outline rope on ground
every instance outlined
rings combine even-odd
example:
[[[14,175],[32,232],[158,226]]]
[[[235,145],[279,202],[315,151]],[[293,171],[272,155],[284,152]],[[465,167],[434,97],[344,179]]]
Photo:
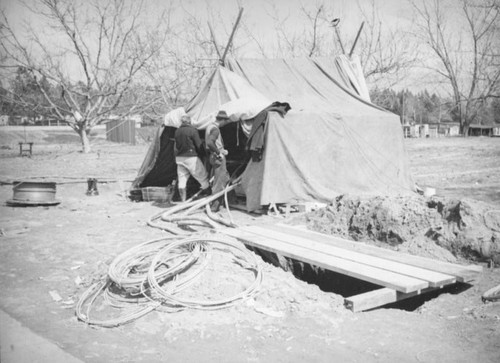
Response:
[[[159,283],[156,276],[156,269],[161,265],[163,256],[171,251],[170,250],[188,243],[193,243],[188,239],[175,242],[170,245],[165,249],[156,255],[151,263],[148,275],[148,282],[154,292],[159,294],[162,301],[173,306],[179,307],[199,309],[219,309],[231,306],[236,302],[240,300],[244,300],[256,293],[262,281],[262,273],[255,255],[251,253],[245,248],[232,242],[221,239],[211,238],[204,241],[213,244],[220,244],[238,250],[247,261],[248,266],[247,268],[253,270],[255,279],[252,284],[245,290],[231,297],[217,300],[204,300],[181,298],[175,295],[180,288],[178,283],[164,289]],[[253,265],[249,263],[252,261]]]
[[[156,309],[160,304],[159,302],[154,305],[150,304],[137,307],[132,310],[124,314],[120,314],[117,318],[113,318],[104,320],[92,319],[90,316],[92,306],[95,304],[96,298],[110,287],[111,281],[107,279],[103,279],[102,281],[97,282],[90,286],[80,298],[76,306],[76,315],[78,319],[90,325],[94,325],[104,327],[114,327],[131,322],[143,316]],[[87,308],[84,314],[85,304]]]
[[[228,197],[228,193],[227,189],[224,189],[224,199],[225,205],[229,218],[230,222],[232,226],[235,226],[234,220],[231,213],[229,206]]]
[[[261,268],[254,254],[243,246],[222,238],[197,236],[173,225],[184,227],[202,226],[215,231],[223,226],[236,227],[231,215],[229,221],[210,210],[210,203],[222,196],[229,212],[227,193],[235,188],[241,182],[240,178],[234,181],[221,192],[196,200],[194,198],[152,216],[147,222],[149,226],[171,232],[171,236],[144,242],[118,255],[110,264],[107,275],[89,287],[81,297],[76,307],[76,316],[82,321],[90,325],[105,327],[114,327],[131,322],[159,308],[166,308],[168,312],[186,308],[203,309],[219,309],[228,307],[238,302],[249,298],[256,294],[261,284],[262,278]],[[181,298],[178,294],[196,282],[206,270],[212,258],[213,245],[221,245],[231,252],[234,262],[246,269],[253,272],[254,280],[245,290],[230,297],[221,299],[209,299]],[[106,319],[93,318],[98,302],[120,311],[117,317]],[[205,209],[207,215],[194,215]]]
[[[145,242],[133,247],[117,256],[109,266],[107,275],[89,287],[80,298],[76,306],[76,314],[78,319],[90,325],[105,327],[114,327],[131,322],[159,308],[164,308],[168,311],[176,311],[187,308],[200,309],[222,309],[252,297],[257,293],[262,281],[262,270],[255,255],[239,244],[225,238],[212,236],[206,237],[200,235],[187,238],[172,236]],[[253,280],[245,290],[227,298],[209,299],[182,298],[178,294],[193,284],[206,272],[213,256],[213,248],[217,244],[226,248],[218,250],[231,253],[232,259],[236,264],[253,273]],[[105,319],[95,318],[94,315],[106,315]],[[116,317],[107,318],[108,315],[116,315],[115,308],[119,311]],[[104,310],[106,306],[111,308],[113,313]],[[99,309],[95,307],[100,303]]]
[[[12,185],[15,183],[30,181],[39,181],[47,179],[50,179],[51,182],[54,182],[59,185],[66,184],[76,184],[87,183],[88,177],[81,177],[59,176],[22,176],[24,177],[11,178],[4,180],[5,179],[0,180],[0,185]],[[135,180],[130,178],[120,179],[108,177],[94,177],[101,183],[113,183],[128,182],[132,182]],[[61,181],[61,179],[69,179],[69,181]]]

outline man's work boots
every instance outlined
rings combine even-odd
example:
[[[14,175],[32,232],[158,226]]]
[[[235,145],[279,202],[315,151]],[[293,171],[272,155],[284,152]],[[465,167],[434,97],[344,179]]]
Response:
[[[210,203],[210,208],[213,213],[217,213],[219,210],[223,202],[221,198],[218,198]]]

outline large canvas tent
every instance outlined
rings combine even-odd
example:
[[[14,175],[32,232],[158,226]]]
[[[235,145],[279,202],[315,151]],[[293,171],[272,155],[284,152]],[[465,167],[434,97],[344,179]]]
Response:
[[[273,101],[288,102],[292,108],[284,117],[274,112],[261,113],[258,117],[265,117],[264,142],[262,157],[259,161],[250,160],[242,174],[242,191],[246,197],[248,210],[254,210],[271,203],[298,203],[308,201],[329,202],[339,194],[375,194],[390,195],[414,192],[414,184],[411,178],[403,142],[403,131],[397,116],[366,101],[367,93],[362,82],[357,82],[345,61],[328,58],[315,59],[300,58],[296,59],[254,59],[226,60],[225,66],[218,66],[195,96],[184,108],[200,130],[204,129],[219,109],[228,109],[234,122],[242,118],[251,119],[243,124],[248,127],[256,113],[245,112],[245,101],[252,102],[252,107],[263,109]],[[157,140],[151,147],[134,183],[135,187],[166,184],[175,178],[175,164],[171,139],[175,128],[163,125],[158,132]],[[225,142],[229,144],[241,135],[241,127],[222,134]],[[233,109],[239,103],[243,110]]]

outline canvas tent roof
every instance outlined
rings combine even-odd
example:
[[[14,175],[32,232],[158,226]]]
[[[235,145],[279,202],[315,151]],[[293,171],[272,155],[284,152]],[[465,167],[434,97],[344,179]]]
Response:
[[[271,100],[266,97],[249,84],[247,80],[233,72],[219,65],[193,98],[184,107],[185,111],[192,117],[193,124],[199,129],[203,129],[214,120],[215,116],[223,105],[229,116],[233,117],[233,121],[241,120],[241,114],[237,110],[246,111],[250,114],[243,115],[244,119],[250,118],[263,109],[271,104]],[[226,108],[232,106],[232,103],[236,102],[241,99],[243,103],[229,110]]]
[[[293,108],[284,119],[274,115],[268,124],[266,148],[263,163],[251,163],[246,171],[253,176],[245,187],[255,189],[252,205],[306,200],[331,201],[335,195],[348,193],[355,194],[394,194],[414,191],[414,184],[410,175],[399,117],[375,106],[359,97],[339,70],[338,66],[331,58],[315,59],[246,60],[228,61],[228,68],[245,77],[251,85],[271,99],[287,100]]]
[[[292,108],[284,118],[270,111],[266,127],[265,147],[262,162],[250,161],[243,175],[243,189],[247,198],[247,206],[250,211],[270,203],[291,203],[303,201],[316,201],[329,202],[338,194],[392,194],[413,192],[414,184],[410,176],[399,117],[375,106],[361,97],[356,91],[355,84],[349,80],[349,72],[342,71],[343,63],[329,58],[316,59],[302,58],[298,59],[254,59],[226,60],[226,68],[219,66],[196,95],[185,107],[186,111],[199,122],[199,127],[203,128],[205,119],[224,107],[227,102],[244,98],[260,100],[262,105],[270,101],[288,102]]]

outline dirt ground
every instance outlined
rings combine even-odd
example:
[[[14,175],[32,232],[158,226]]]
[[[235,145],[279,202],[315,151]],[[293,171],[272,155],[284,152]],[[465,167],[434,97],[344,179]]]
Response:
[[[175,312],[155,311],[131,323],[114,328],[95,328],[78,321],[75,315],[75,305],[88,286],[103,273],[118,254],[140,243],[165,236],[166,232],[146,226],[147,220],[165,208],[152,202],[132,202],[123,197],[123,192],[134,178],[148,147],[146,142],[133,146],[107,143],[101,136],[94,139],[94,153],[82,154],[72,135],[37,134],[32,157],[19,157],[17,142],[25,135],[0,132],[0,160],[1,180],[6,184],[0,185],[0,225],[2,232],[0,239],[0,308],[36,333],[54,343],[73,356],[86,362],[294,362],[302,361],[323,362],[500,362],[500,302],[482,303],[481,294],[500,283],[500,271],[484,253],[468,255],[453,247],[452,239],[445,233],[441,239],[412,239],[399,232],[405,242],[396,244],[407,252],[468,264],[472,262],[484,266],[484,272],[472,286],[456,286],[426,300],[415,300],[407,304],[354,314],[343,307],[343,297],[297,279],[290,273],[259,260],[263,270],[263,280],[258,294],[252,299],[227,309],[210,311],[188,310]],[[500,138],[449,138],[445,139],[407,139],[406,143],[412,172],[419,186],[436,188],[438,200],[459,200],[472,212],[464,216],[464,222],[477,223],[476,213],[500,209]],[[29,179],[56,181],[59,205],[47,207],[9,207],[4,202],[12,198],[12,185],[7,182]],[[280,222],[312,224],[320,219],[322,210],[286,219],[282,216],[261,215],[232,211],[237,224]],[[232,265],[222,265],[231,275],[231,279],[212,281],[207,285],[215,293],[229,280],[232,284],[227,290],[242,288],[252,282],[250,277]],[[97,178],[99,195],[87,197],[87,178]],[[486,224],[490,230],[493,222],[493,252],[498,246],[495,219]],[[473,242],[485,237],[470,232],[464,240]],[[343,198],[345,206],[356,197]],[[344,231],[346,237],[357,239],[348,231]],[[358,240],[365,240],[366,235],[359,235]],[[16,348],[2,346],[2,350]]]

